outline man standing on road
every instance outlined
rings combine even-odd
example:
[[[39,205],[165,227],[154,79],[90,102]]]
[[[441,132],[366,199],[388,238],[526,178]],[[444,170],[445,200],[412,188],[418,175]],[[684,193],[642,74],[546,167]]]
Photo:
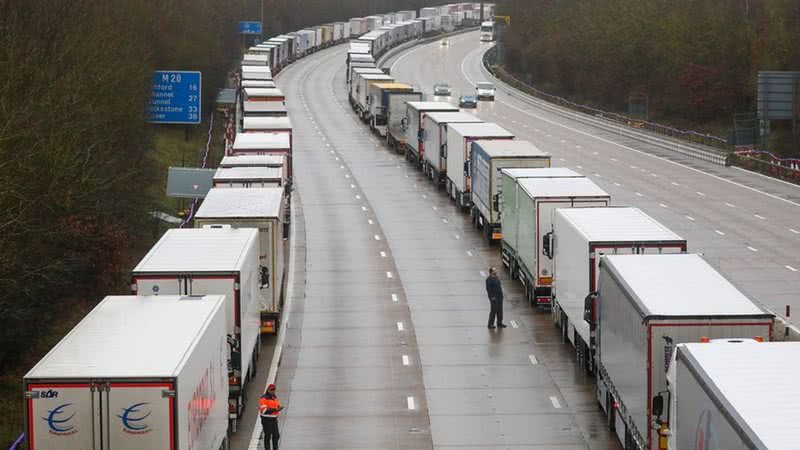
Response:
[[[265,450],[270,450],[270,440],[272,443],[272,450],[277,450],[279,441],[278,418],[279,413],[284,407],[280,403],[275,393],[277,388],[274,384],[270,384],[265,393],[259,400],[259,410],[264,436],[264,444]]]
[[[490,304],[490,311],[488,325],[488,329],[495,329],[495,316],[497,320],[497,327],[502,328],[506,328],[506,326],[503,322],[503,294],[500,281],[497,275],[497,271],[495,267],[491,267],[489,271],[489,275],[486,279],[486,289]]]

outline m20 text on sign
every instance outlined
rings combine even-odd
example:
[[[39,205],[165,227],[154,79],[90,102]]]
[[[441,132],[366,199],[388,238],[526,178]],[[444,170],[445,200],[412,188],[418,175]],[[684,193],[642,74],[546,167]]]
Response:
[[[199,124],[201,120],[201,72],[193,71],[155,71],[153,77],[152,93],[148,113],[148,121],[153,123],[192,124]]]

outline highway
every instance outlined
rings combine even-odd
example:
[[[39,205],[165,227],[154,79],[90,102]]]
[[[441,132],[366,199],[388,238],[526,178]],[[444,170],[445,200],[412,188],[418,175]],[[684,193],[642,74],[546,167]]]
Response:
[[[344,47],[339,46],[306,58],[289,67],[275,79],[287,97],[287,105],[294,125],[295,205],[302,206],[302,238],[291,243],[300,249],[306,263],[302,274],[295,274],[294,293],[277,381],[278,395],[287,406],[281,421],[281,448],[375,448],[486,448],[619,449],[595,402],[592,381],[575,369],[573,349],[560,341],[549,314],[533,311],[522,300],[520,286],[503,277],[506,294],[506,330],[486,330],[488,304],[483,283],[489,265],[500,265],[497,246],[488,247],[466,217],[399,155],[392,154],[350,111],[344,88]],[[252,442],[250,448],[264,448],[260,442]]]
[[[556,113],[534,102],[522,100],[522,95],[500,88],[495,102],[481,102],[476,113],[482,119],[497,123],[516,134],[517,138],[529,140],[553,156],[553,165],[568,167],[588,176],[611,195],[613,204],[634,206],[640,208],[688,240],[689,251],[703,253],[708,261],[755,299],[785,319],[786,306],[791,305],[790,323],[800,327],[800,299],[797,295],[800,285],[800,187],[736,168],[727,168],[680,155],[648,144],[604,131]],[[389,64],[396,79],[414,84],[430,94],[434,83],[444,81],[450,83],[455,93],[450,102],[457,102],[459,93],[474,92],[474,83],[492,79],[481,63],[483,53],[493,44],[479,43],[478,32],[472,32],[448,39],[451,45],[443,46],[438,42],[417,47],[392,59]]]

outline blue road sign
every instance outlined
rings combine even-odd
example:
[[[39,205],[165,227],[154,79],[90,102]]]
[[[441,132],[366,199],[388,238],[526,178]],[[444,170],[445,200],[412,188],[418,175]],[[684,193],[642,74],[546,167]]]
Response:
[[[262,34],[262,23],[257,21],[240,21],[239,24],[239,34],[258,34],[258,35]]]
[[[193,71],[155,71],[153,77],[152,93],[148,113],[148,121],[153,123],[192,124],[199,124],[201,120],[201,72]]]

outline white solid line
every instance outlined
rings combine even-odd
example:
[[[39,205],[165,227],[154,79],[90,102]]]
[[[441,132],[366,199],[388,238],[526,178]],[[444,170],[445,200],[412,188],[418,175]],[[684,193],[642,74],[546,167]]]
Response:
[[[735,208],[736,206],[730,203],[727,203],[726,201],[725,205],[732,208]]]
[[[393,302],[397,302],[398,301],[398,297],[397,294],[391,294],[391,297]]]
[[[415,408],[415,401],[413,396],[409,396],[407,397],[407,401],[408,409],[410,410],[414,410]]]
[[[794,272],[796,272],[799,270],[789,265],[786,265],[785,267],[790,270]]]
[[[408,366],[409,364],[409,356],[407,355],[402,355],[402,362],[404,366]]]
[[[553,405],[554,408],[559,409],[561,408],[561,406],[558,400],[555,396],[550,396],[550,400]]]
[[[403,322],[397,322],[397,327],[398,331],[404,331],[404,326]]]
[[[466,252],[468,256],[472,257],[473,255],[473,253],[471,251],[467,250]]]
[[[390,279],[394,277],[393,276],[392,272],[388,271],[386,273],[386,277]]]
[[[529,358],[531,362],[531,364],[536,365],[538,365],[538,360],[535,355],[531,355],[533,354],[529,355]]]
[[[715,230],[716,233],[723,236],[725,235],[725,233],[719,230]]]
[[[426,196],[428,195],[423,194],[422,197],[425,199],[429,198]]]
[[[387,255],[386,254],[384,251],[381,251],[380,254],[382,258],[386,258]]]
[[[793,233],[796,234],[800,234],[800,231],[790,228],[789,230]]]
[[[380,236],[378,235],[374,235],[374,239],[377,241],[381,240],[380,239]]]
[[[519,326],[515,320],[510,320],[510,325],[511,323],[512,328],[519,328]]]
[[[694,222],[696,220],[693,217],[689,216],[685,216],[687,219]]]
[[[754,252],[758,252],[758,249],[754,248],[750,246],[746,247],[750,250]]]
[[[758,214],[754,214],[755,217],[761,220],[766,220],[766,218]]]

